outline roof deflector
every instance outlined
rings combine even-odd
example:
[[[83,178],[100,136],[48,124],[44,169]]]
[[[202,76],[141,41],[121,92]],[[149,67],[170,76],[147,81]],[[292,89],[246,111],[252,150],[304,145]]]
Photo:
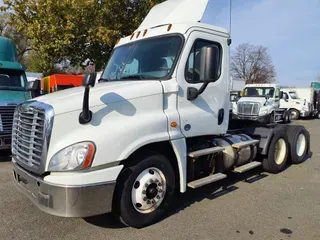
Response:
[[[207,5],[209,0],[168,0],[164,2],[153,7],[145,18],[144,20],[136,31],[139,31],[153,27],[162,25],[178,23],[187,22],[197,22],[201,21]]]

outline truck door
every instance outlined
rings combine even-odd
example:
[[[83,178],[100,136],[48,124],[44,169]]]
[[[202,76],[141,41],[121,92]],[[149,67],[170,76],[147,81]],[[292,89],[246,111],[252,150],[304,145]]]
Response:
[[[284,99],[280,99],[280,108],[283,109],[289,109],[291,104],[292,100],[289,94],[287,93],[289,92],[285,92],[284,90],[283,95],[286,96],[286,100]]]
[[[190,34],[180,60],[177,71],[177,80],[180,87],[178,97],[178,109],[180,116],[180,121],[181,130],[185,137],[225,133],[228,127],[230,100],[229,83],[229,65],[228,60],[229,50],[227,44],[227,38],[223,38],[204,31],[194,31]],[[217,63],[220,67],[217,79],[213,82],[209,83],[205,91],[194,100],[188,100],[187,97],[188,88],[191,87],[198,89],[203,85],[199,78],[199,73],[201,54],[201,49],[204,47],[216,47],[217,51],[219,51],[220,57]]]
[[[275,99],[273,105],[274,105],[274,109],[279,109],[280,107],[280,88],[276,88],[275,93]]]

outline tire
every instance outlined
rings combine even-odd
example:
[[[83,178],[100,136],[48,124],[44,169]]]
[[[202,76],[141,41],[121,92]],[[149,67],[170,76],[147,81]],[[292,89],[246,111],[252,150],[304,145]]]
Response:
[[[275,122],[275,114],[273,111],[270,115],[269,125],[270,124],[276,123]]]
[[[114,203],[114,212],[121,222],[126,225],[135,228],[141,228],[150,225],[160,219],[172,202],[172,198],[175,192],[175,176],[173,168],[169,160],[165,156],[154,153],[149,154],[136,157],[131,165],[125,168],[125,169],[119,177],[119,183],[116,188]]]
[[[269,148],[267,157],[263,159],[262,165],[264,170],[271,173],[277,173],[281,172],[284,168],[288,158],[289,151],[289,147],[288,138],[286,133],[284,129],[278,128],[277,127],[274,131],[273,137],[269,145]]]
[[[291,109],[290,111],[291,115],[291,119],[294,120],[298,120],[300,117],[300,112],[299,111],[295,109]]]
[[[320,112],[317,112],[316,117],[316,118],[320,119]]]
[[[302,163],[305,159],[307,152],[308,154],[310,136],[309,135],[308,131],[302,126],[290,126],[287,131],[287,133],[289,141],[290,152],[290,156],[292,163],[297,164]]]
[[[284,121],[282,121],[286,124],[290,123],[291,119],[290,116],[291,118],[290,112],[289,111],[285,111],[284,114],[283,119],[284,117]]]

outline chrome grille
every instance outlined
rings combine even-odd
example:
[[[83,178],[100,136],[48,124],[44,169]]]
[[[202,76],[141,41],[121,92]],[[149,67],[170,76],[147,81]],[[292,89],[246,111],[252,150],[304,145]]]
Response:
[[[238,114],[241,115],[258,115],[260,110],[260,104],[258,103],[242,102],[240,103],[238,103]]]
[[[44,169],[44,161],[46,157],[50,138],[53,119],[53,110],[51,106],[37,102],[28,102],[30,103],[25,103],[18,106],[14,114],[12,134],[12,153],[16,161],[29,170],[39,173]]]
[[[14,113],[16,106],[16,105],[12,106],[0,106],[0,135],[9,134],[11,135],[12,130],[13,118]]]

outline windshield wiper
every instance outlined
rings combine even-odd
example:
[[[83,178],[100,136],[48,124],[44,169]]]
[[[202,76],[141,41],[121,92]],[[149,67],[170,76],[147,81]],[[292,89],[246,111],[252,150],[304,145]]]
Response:
[[[106,78],[101,78],[97,81],[100,82],[108,82],[110,80]]]
[[[120,78],[120,80],[131,79],[135,80],[135,79],[139,80],[143,80],[146,78],[144,76],[140,75],[131,75],[127,76]]]

